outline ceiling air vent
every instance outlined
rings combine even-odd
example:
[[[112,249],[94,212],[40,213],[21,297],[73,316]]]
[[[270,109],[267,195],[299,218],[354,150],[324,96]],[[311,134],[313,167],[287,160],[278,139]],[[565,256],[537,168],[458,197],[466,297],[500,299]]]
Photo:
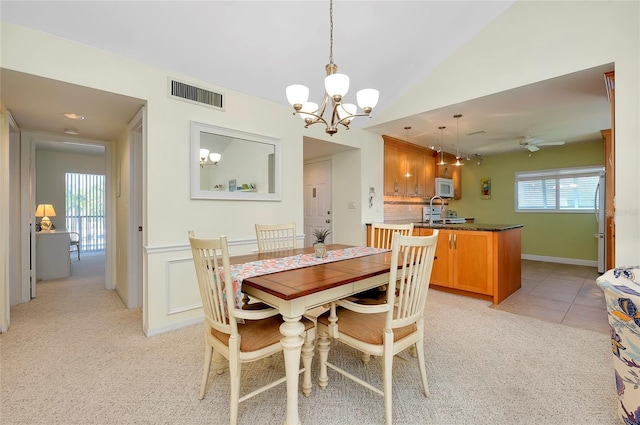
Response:
[[[169,97],[202,105],[221,110],[224,110],[223,101],[223,94],[215,92],[188,84],[171,78],[169,78]]]

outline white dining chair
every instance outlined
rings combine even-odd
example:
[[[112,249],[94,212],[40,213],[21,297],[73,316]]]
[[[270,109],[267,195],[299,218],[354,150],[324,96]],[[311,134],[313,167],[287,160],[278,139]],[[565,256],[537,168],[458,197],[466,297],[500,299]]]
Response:
[[[379,223],[373,222],[370,227],[370,246],[378,248],[391,249],[392,245],[392,240],[393,234],[397,232],[405,236],[412,236],[414,228],[414,223],[400,224]]]
[[[424,313],[439,230],[434,230],[433,236],[403,236],[396,232],[392,238],[392,261],[389,272],[388,289],[386,293],[386,302],[382,304],[364,305],[345,300],[339,300],[332,303],[329,311],[319,316],[317,320],[318,332],[318,348],[320,364],[318,383],[322,390],[328,387],[327,367],[384,397],[385,421],[387,425],[392,424],[392,372],[394,356],[410,346],[415,347],[423,392],[425,396],[429,395],[425,364],[424,343]],[[369,355],[382,356],[383,390],[328,361],[331,339],[349,346]]]
[[[277,309],[247,310],[237,308],[235,296],[228,293],[224,294],[224,288],[233,288],[227,241],[225,236],[215,239],[197,239],[190,230],[189,239],[199,288],[203,306],[205,323],[204,329],[205,343],[204,364],[198,399],[204,399],[214,351],[228,360],[230,380],[230,403],[229,424],[236,424],[238,420],[238,407],[239,403],[279,384],[286,382],[285,376],[240,397],[242,363],[251,362],[271,356],[282,351],[280,327],[283,321]],[[314,323],[303,317],[300,322],[305,326],[304,343],[301,354],[303,366],[303,391],[307,396],[311,390],[311,365],[313,356],[315,333]],[[286,405],[286,393],[282,392],[282,400]],[[242,319],[243,323],[238,323],[238,319]]]
[[[413,233],[414,223],[402,224],[397,224],[377,223],[375,222],[370,225],[369,246],[384,249],[391,249],[392,238],[394,233],[398,233],[404,236],[411,236]],[[383,303],[386,297],[385,291],[388,286],[384,285],[376,288],[368,290],[350,297],[349,300],[367,304]]]
[[[296,226],[294,222],[283,224],[255,224],[255,229],[258,248],[258,252],[273,252],[297,248],[296,239]],[[251,309],[262,308],[266,305],[259,301],[254,302],[245,294],[243,297],[244,309]]]
[[[296,225],[294,221],[290,223],[282,224],[255,224],[255,228],[258,247],[258,252],[271,252],[297,248],[296,237]]]

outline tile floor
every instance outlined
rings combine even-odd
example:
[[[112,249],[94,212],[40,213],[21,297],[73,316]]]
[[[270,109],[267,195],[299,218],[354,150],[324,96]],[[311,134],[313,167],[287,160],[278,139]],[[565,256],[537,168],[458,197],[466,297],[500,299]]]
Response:
[[[497,306],[491,307],[498,309],[543,320],[609,334],[609,329],[606,306],[603,292],[595,281],[600,275],[595,267],[571,265],[527,260],[522,260],[522,287],[517,291]]]

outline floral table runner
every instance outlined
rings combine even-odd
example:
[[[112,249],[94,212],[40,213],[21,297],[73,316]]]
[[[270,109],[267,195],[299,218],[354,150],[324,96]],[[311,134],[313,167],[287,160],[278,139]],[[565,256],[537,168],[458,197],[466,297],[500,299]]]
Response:
[[[239,310],[242,306],[242,282],[247,278],[307,267],[315,265],[344,260],[386,252],[391,250],[368,247],[351,247],[347,248],[327,251],[327,256],[323,258],[316,258],[313,253],[303,254],[287,257],[269,259],[239,264],[231,265],[231,274],[233,281],[233,287],[235,303]],[[219,275],[222,279],[222,270],[219,270]]]

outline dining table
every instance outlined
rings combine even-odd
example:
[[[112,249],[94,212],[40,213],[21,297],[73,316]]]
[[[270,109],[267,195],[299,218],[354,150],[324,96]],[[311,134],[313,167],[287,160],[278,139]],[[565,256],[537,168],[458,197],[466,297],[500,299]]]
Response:
[[[302,353],[304,326],[301,322],[302,316],[309,310],[372,288],[382,286],[388,283],[391,260],[391,251],[362,247],[359,256],[335,260],[342,253],[349,252],[356,247],[340,244],[330,244],[326,246],[328,254],[327,258],[320,258],[295,268],[242,278],[241,287],[243,293],[278,309],[283,319],[283,323],[280,327],[284,357],[286,380],[286,412],[285,425],[301,425],[298,407],[298,392],[300,359]],[[252,264],[290,257],[296,260],[302,255],[314,253],[314,247],[231,256],[230,265]],[[303,387],[303,392],[307,397],[312,389]],[[308,355],[313,356],[313,347]]]

